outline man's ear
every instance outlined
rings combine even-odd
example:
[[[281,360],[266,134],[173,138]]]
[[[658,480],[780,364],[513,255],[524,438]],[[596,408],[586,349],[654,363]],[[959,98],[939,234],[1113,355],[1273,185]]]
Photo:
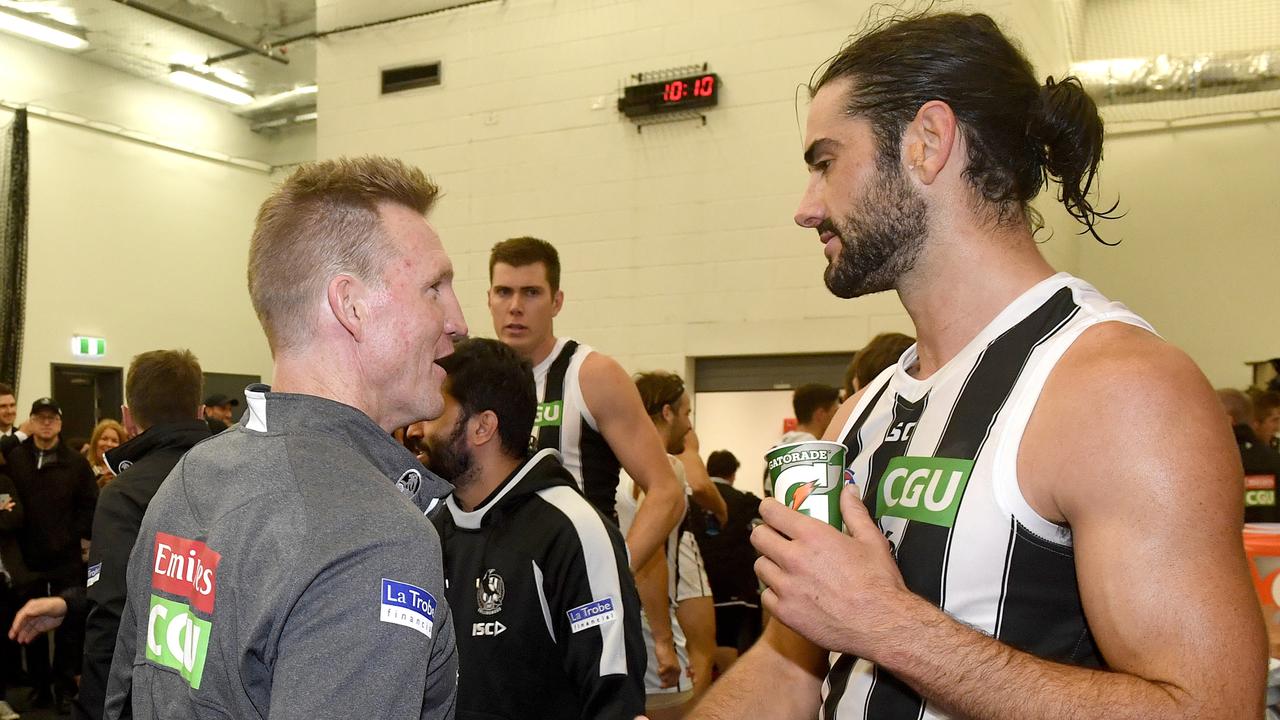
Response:
[[[122,420],[122,424],[128,434],[132,437],[138,435],[140,431],[130,409],[127,405],[121,405]],[[201,417],[203,417],[203,405],[201,405],[199,412]]]
[[[357,342],[362,342],[368,320],[367,288],[361,280],[351,275],[341,274],[331,279],[326,289],[328,306],[333,316],[352,337]]]
[[[902,140],[903,159],[907,167],[907,175],[918,178],[925,185],[931,185],[948,163],[959,138],[958,123],[950,106],[941,101],[932,100],[921,106],[915,117],[904,130]]]
[[[669,404],[663,404],[661,412],[662,418],[665,423],[669,425],[672,423],[675,417],[676,413],[675,409]]]
[[[468,421],[466,434],[471,445],[479,447],[499,439],[499,425],[497,416],[493,411],[487,410],[473,415]]]
[[[553,295],[553,310],[552,317],[557,317],[562,308],[564,300],[564,291],[557,289]]]

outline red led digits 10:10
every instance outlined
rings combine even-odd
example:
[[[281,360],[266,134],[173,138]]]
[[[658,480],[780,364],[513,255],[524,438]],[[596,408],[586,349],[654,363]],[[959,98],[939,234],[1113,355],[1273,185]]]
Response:
[[[711,97],[714,90],[715,76],[708,75],[698,79],[691,84],[682,80],[671,81],[664,88],[662,97],[664,102],[678,102],[690,96],[697,97]]]

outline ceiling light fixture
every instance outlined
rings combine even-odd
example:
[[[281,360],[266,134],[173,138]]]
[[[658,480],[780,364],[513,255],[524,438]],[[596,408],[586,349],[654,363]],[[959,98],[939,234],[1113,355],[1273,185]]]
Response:
[[[65,49],[78,50],[89,46],[84,29],[62,23],[40,16],[22,12],[5,7],[0,7],[0,30]]]
[[[182,87],[221,101],[236,105],[243,105],[253,102],[254,96],[245,90],[230,83],[215,75],[202,72],[194,68],[176,64],[170,66],[169,78],[171,82]]]

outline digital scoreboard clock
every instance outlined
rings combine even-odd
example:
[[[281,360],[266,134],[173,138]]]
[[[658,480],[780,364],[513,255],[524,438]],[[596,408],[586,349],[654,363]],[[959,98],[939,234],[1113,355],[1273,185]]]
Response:
[[[717,74],[705,73],[628,86],[624,90],[623,95],[618,101],[618,109],[629,118],[652,116],[715,106],[718,102],[720,81]]]

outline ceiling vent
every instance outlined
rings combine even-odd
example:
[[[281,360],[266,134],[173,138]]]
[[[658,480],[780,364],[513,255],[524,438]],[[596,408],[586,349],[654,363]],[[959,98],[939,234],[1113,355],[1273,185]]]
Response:
[[[425,87],[437,86],[441,84],[441,66],[439,62],[427,64],[409,66],[382,70],[381,93],[385,95]]]

